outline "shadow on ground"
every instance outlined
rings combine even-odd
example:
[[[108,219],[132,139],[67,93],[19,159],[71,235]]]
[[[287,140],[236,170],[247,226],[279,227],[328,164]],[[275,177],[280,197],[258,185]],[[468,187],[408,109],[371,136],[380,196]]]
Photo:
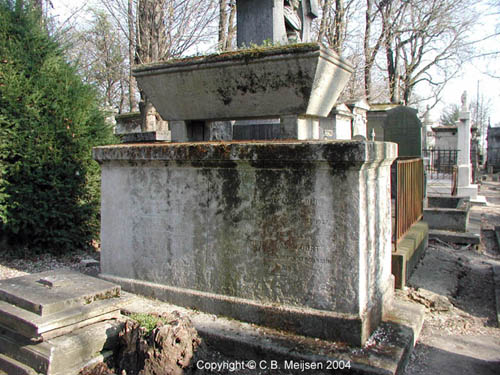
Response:
[[[498,375],[500,372],[500,353],[498,349],[500,346],[500,338],[469,336],[445,336],[441,337],[435,337],[429,344],[417,344],[412,357],[420,356],[411,360],[419,364],[407,367],[406,375],[428,374],[479,375]]]

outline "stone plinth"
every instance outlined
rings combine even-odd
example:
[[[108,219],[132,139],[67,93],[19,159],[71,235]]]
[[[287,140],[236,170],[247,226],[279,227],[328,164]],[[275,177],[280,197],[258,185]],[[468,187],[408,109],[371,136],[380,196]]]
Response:
[[[129,113],[119,114],[115,115],[116,126],[115,129],[115,134],[119,134],[140,133],[141,131],[142,117],[140,112],[131,112]]]
[[[285,25],[282,0],[237,0],[237,26],[238,30],[237,35],[237,44],[239,48],[249,47],[253,45],[262,45],[264,42],[283,45],[288,42]]]
[[[94,157],[102,166],[102,241],[101,264],[103,276],[129,290],[167,300],[172,303],[315,337],[345,341],[362,345],[380,321],[384,305],[390,298],[392,288],[391,261],[390,166],[397,153],[396,144],[348,141],[314,142],[278,142],[224,142],[175,144],[121,145],[94,148]]]

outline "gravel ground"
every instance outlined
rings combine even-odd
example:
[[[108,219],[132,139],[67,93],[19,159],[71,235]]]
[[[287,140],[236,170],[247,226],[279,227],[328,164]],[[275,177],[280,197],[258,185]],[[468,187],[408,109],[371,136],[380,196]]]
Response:
[[[98,262],[101,254],[97,251],[76,251],[71,254],[60,256],[56,256],[49,254],[45,254],[37,256],[19,257],[5,255],[5,250],[0,248],[0,280],[21,276],[28,274],[59,269],[69,269],[94,276],[99,273],[99,266]]]

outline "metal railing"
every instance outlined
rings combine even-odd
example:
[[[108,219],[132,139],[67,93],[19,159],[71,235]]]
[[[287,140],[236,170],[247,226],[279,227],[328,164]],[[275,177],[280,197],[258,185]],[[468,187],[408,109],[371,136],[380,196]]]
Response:
[[[426,160],[425,170],[429,179],[450,179],[453,173],[453,167],[457,165],[458,150],[452,149],[427,149],[423,151],[423,155]]]
[[[423,159],[419,158],[398,158],[393,165],[394,174],[392,186],[393,192],[395,188],[395,208],[394,212],[395,220],[393,240],[397,248],[397,244],[415,222],[419,221],[423,215],[424,183],[424,170]]]

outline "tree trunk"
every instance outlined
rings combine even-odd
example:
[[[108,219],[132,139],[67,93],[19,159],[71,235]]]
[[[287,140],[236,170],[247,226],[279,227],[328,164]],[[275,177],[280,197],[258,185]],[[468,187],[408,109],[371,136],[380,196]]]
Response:
[[[218,41],[218,47],[220,51],[224,51],[231,50],[236,30],[235,25],[236,9],[236,5],[235,0],[219,0],[219,18]]]
[[[321,42],[325,36],[326,35],[327,27],[327,21],[330,8],[331,4],[330,5],[331,1],[329,0],[323,0],[322,13],[322,15],[320,23],[320,27],[318,37],[318,41]]]
[[[230,8],[231,6],[230,12],[227,31],[228,29],[226,41],[225,50],[231,50],[233,45],[234,37],[235,39],[236,29],[235,19],[236,17],[236,5],[235,0],[230,0]]]
[[[123,113],[123,109],[125,105],[126,97],[126,93],[124,85],[125,84],[123,79],[120,79],[119,83],[120,85],[120,97],[118,113],[120,114]]]
[[[408,81],[409,77],[410,76],[405,76],[405,78],[402,91],[403,91],[403,102],[405,105],[409,105],[410,100],[412,93],[412,87],[410,82]]]
[[[342,47],[344,41],[345,23],[345,15],[344,0],[336,0],[335,4],[336,4],[334,23],[335,35],[334,35],[332,48],[339,54],[341,53]]]
[[[371,98],[371,71],[373,63],[372,53],[369,46],[370,42],[371,34],[372,18],[371,14],[372,10],[372,0],[366,0],[366,4],[367,6],[365,16],[365,29],[363,43],[365,61],[364,70],[364,91],[366,99],[369,102]]]
[[[389,88],[390,102],[395,104],[400,102],[399,91],[399,86],[398,53],[399,52],[397,48],[393,48],[390,41],[386,41],[386,58],[387,62],[388,82]]]
[[[390,102],[394,104],[395,96],[395,75],[396,75],[394,63],[394,54],[392,48],[388,45],[386,43],[386,61],[387,65],[388,81],[388,85],[390,98]]]
[[[132,67],[136,60],[135,55],[135,30],[133,10],[133,0],[129,0],[128,3],[127,16],[129,36],[129,43],[128,47],[129,59],[129,75],[128,80],[129,92],[128,96],[129,102],[129,108],[130,112],[137,110],[136,89],[135,83],[135,79],[132,74]]]
[[[227,38],[226,33],[228,16],[226,11],[227,1],[229,0],[219,0],[219,19],[218,40],[219,50],[224,51],[227,43]]]

